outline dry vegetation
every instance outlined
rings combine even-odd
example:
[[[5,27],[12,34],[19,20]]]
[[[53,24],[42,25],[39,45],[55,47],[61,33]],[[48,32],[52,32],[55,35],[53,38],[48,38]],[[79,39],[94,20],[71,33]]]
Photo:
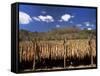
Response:
[[[90,46],[89,44],[89,39],[77,39],[75,40],[67,40],[64,44],[64,41],[60,40],[62,41],[52,41],[54,40],[50,41],[23,41],[19,43],[19,47],[20,47],[19,49],[20,63],[23,61],[32,61],[33,59],[33,62],[35,58],[35,60],[47,59],[56,60],[60,59],[64,59],[64,55],[65,55],[67,56],[65,56],[67,60],[70,60],[72,58],[76,58],[80,60],[84,59],[86,56],[91,57],[91,51],[92,53],[93,58],[97,57],[96,56],[96,43],[95,39],[92,39],[91,42]],[[66,53],[67,54],[64,54],[65,52],[64,50],[66,50]],[[66,47],[66,49],[64,48]],[[34,62],[32,63],[34,64]]]
[[[51,66],[52,66],[52,69],[54,69],[54,67],[58,68],[69,68],[71,65],[72,67],[78,65],[76,66],[81,66],[81,65],[85,67],[85,66],[92,65],[91,68],[92,66],[97,64],[96,61],[96,31],[94,30],[88,31],[90,30],[81,30],[73,28],[74,29],[66,29],[62,28],[64,29],[57,29],[47,32],[31,32],[24,30],[20,30],[19,43],[19,63],[22,68],[23,66],[23,68],[27,66],[27,68],[32,67],[31,69],[34,70],[38,65],[38,69],[41,69],[41,67],[42,66],[46,66],[42,68],[43,69],[51,69],[46,67]],[[31,65],[33,66],[28,66]],[[58,65],[57,67],[55,66]]]

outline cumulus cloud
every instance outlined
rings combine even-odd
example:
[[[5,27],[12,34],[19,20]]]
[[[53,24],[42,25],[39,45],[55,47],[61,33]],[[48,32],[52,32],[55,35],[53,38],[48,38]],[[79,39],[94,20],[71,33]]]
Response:
[[[57,28],[61,27],[59,26],[61,25],[56,25]]]
[[[92,28],[87,28],[87,30],[92,30]]]
[[[78,27],[81,27],[83,25],[81,24],[77,24]]]
[[[61,16],[61,20],[59,20],[60,22],[64,21],[68,21],[75,16],[71,16],[70,14],[65,14]]]
[[[57,21],[61,22],[64,20],[61,19]]]
[[[42,14],[46,14],[46,11],[42,11]]]
[[[73,23],[73,21],[68,22],[71,23]]]
[[[41,15],[40,16],[34,17],[33,18],[34,20],[39,21],[48,22],[46,23],[50,22],[54,22],[54,20],[52,16],[48,15],[45,16]]]
[[[90,25],[93,27],[96,25],[92,24]]]
[[[85,26],[90,27],[94,27],[94,24],[92,24],[89,22],[84,22]]]
[[[19,23],[22,24],[27,24],[31,22],[32,21],[31,17],[26,13],[21,11],[19,13]]]
[[[41,20],[37,17],[33,17],[34,20],[39,21]]]
[[[90,23],[89,22],[85,22],[86,27],[87,26],[90,26]]]

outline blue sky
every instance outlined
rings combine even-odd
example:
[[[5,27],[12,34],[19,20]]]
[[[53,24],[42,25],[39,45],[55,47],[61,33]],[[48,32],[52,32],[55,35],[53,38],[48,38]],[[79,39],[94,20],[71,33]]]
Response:
[[[67,28],[72,26],[76,26],[80,28],[80,29],[84,29],[85,28],[89,30],[95,29],[96,27],[96,9],[92,8],[86,8],[70,7],[64,7],[44,6],[28,5],[24,5],[20,4],[19,7],[19,29],[23,29],[34,32],[34,31],[41,32],[46,32],[51,30],[55,28]]]

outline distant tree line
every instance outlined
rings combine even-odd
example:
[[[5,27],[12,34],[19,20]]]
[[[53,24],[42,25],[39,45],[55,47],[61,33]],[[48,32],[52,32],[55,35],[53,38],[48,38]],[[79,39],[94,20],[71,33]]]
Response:
[[[79,28],[73,27],[75,28],[71,27],[73,28],[60,28],[52,29],[51,31],[45,32],[40,32],[34,31],[36,32],[32,32],[25,30],[20,30],[19,33],[19,40],[22,41],[29,40],[27,41],[32,40],[36,40],[34,39],[41,40],[61,40],[65,38],[72,39],[86,39],[91,37],[92,34],[92,38],[96,38],[96,30],[86,30],[88,29],[80,30]]]

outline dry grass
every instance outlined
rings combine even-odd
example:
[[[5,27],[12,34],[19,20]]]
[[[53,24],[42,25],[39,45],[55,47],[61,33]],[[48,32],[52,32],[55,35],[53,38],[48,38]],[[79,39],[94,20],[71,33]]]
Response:
[[[37,59],[37,60],[42,58],[43,59],[47,58],[47,59],[51,58],[52,59],[63,59],[64,57],[64,41],[39,41],[35,42],[34,40],[34,42],[30,41],[26,41],[22,42],[19,42],[19,49],[20,63],[23,59],[23,61],[27,61],[34,60],[34,56],[34,54],[36,58],[35,59]],[[66,58],[74,57],[72,58],[76,57],[80,59],[83,59],[86,55],[91,56],[91,52],[90,54],[91,50],[94,58],[96,55],[96,43],[94,39],[90,41],[92,42],[91,43],[89,46],[89,40],[87,39],[80,39],[76,40],[70,40],[66,41]],[[89,47],[92,46],[91,48]]]

